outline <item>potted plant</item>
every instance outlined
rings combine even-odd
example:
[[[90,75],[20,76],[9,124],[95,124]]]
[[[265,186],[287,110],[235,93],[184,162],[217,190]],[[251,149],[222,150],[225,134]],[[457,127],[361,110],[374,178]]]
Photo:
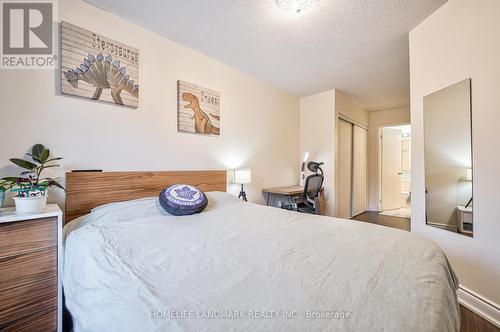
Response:
[[[43,171],[48,168],[58,167],[59,165],[52,163],[63,158],[58,157],[56,158],[50,158],[50,150],[45,148],[42,144],[37,144],[32,147],[31,152],[26,154],[33,161],[17,158],[10,159],[11,162],[26,170],[21,173],[19,177],[6,177],[0,180],[4,191],[9,189],[17,194],[14,198],[16,207],[16,211],[20,213],[27,213],[36,212],[45,209],[46,207],[48,193],[47,189],[54,186],[64,190],[64,187],[55,179],[48,177],[42,177]]]

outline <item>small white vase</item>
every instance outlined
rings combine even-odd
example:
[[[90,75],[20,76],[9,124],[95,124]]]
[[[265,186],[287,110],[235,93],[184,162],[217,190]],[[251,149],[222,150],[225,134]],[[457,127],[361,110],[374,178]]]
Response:
[[[15,204],[17,213],[31,213],[38,212],[42,211],[46,209],[47,201],[47,194],[42,196],[26,197],[14,197]]]

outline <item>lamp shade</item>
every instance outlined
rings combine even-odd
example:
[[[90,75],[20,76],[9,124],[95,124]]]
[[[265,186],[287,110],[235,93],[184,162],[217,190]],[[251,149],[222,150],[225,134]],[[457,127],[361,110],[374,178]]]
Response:
[[[251,170],[249,169],[237,169],[239,170],[234,170],[234,183],[239,184],[246,184],[251,183]]]
[[[468,168],[467,170],[466,179],[468,181],[472,181],[472,168]]]

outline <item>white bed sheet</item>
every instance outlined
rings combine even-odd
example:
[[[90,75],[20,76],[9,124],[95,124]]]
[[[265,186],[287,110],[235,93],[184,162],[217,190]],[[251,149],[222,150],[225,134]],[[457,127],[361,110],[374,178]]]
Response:
[[[367,331],[458,331],[459,313],[456,291],[458,283],[441,249],[431,241],[404,231],[353,221],[301,214],[243,202],[226,193],[208,192],[209,205],[202,214],[178,217],[165,214],[155,198],[109,204],[95,209],[89,214],[66,225],[63,270],[63,282],[67,306],[74,319],[75,331],[310,331],[318,330]]]

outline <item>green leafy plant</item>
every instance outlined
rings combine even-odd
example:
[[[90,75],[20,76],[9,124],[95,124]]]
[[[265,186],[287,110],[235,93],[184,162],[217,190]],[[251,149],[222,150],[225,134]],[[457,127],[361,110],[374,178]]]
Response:
[[[11,190],[17,193],[18,197],[28,197],[46,195],[47,188],[55,186],[64,190],[64,187],[55,179],[48,177],[42,177],[43,171],[49,168],[58,167],[60,166],[54,163],[55,161],[63,159],[60,157],[50,158],[50,150],[46,148],[41,144],[37,144],[32,147],[31,152],[26,154],[27,156],[31,157],[32,161],[18,158],[11,158],[10,161],[21,168],[26,169],[20,175],[19,177],[5,177],[0,180],[0,188],[4,188],[4,190]]]
[[[0,192],[5,191],[6,191],[12,188],[15,182],[11,181],[6,181],[8,180],[1,179],[0,182]]]

